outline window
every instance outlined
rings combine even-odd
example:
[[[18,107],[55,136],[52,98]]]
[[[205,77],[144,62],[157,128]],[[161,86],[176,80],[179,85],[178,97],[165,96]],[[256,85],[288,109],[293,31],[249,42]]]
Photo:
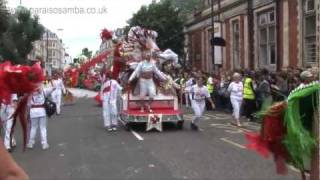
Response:
[[[240,52],[239,45],[240,41],[239,28],[239,22],[240,21],[236,20],[232,22],[232,55],[234,68],[240,68]]]
[[[52,50],[48,50],[48,56],[51,57],[52,55]]]
[[[276,46],[276,38],[275,17],[275,13],[273,9],[262,13],[258,15],[259,24],[258,29],[259,55],[259,60],[261,65],[263,66],[276,65],[276,53],[277,55]]]
[[[53,66],[57,66],[57,61],[55,60],[51,61],[53,62]]]
[[[306,0],[305,5],[305,10],[306,12],[310,12],[315,10],[315,4],[314,0]]]
[[[269,19],[269,23],[274,23],[275,22],[275,18],[274,13],[272,10],[270,13],[269,11],[269,17],[268,15]]]
[[[305,0],[304,3],[304,29],[304,53],[303,51],[304,56],[304,60],[306,64],[316,62],[316,18],[315,5],[315,1],[313,0]]]
[[[261,25],[265,25],[267,22],[267,18],[266,14],[261,14],[259,17],[259,24]]]

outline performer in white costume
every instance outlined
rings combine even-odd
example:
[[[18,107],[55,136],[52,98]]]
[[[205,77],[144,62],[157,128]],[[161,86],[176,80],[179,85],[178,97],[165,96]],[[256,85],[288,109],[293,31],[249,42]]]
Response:
[[[56,109],[57,115],[60,115],[61,111],[61,108],[62,94],[67,92],[66,91],[66,90],[62,79],[56,74],[54,78],[51,82],[52,87],[56,89],[51,93],[52,100],[56,105]]]
[[[197,84],[193,85],[190,90],[189,92],[191,96],[191,105],[194,112],[194,116],[191,123],[191,128],[194,130],[198,130],[198,125],[197,125],[201,118],[205,110],[206,102],[206,98],[211,104],[213,108],[213,106],[214,104],[212,100],[208,91],[207,87],[203,85],[203,77],[202,79],[201,77],[197,79]]]
[[[138,78],[139,78],[140,96],[142,100],[142,104],[141,111],[144,111],[144,99],[145,101],[147,94],[149,98],[148,111],[152,111],[150,107],[152,101],[154,96],[156,96],[156,87],[153,79],[154,75],[155,75],[162,80],[166,80],[166,76],[161,72],[151,60],[151,52],[146,50],[143,54],[145,60],[139,63],[135,70],[132,74],[129,79],[129,84],[133,79]]]
[[[233,109],[233,116],[236,122],[236,124],[232,123],[230,123],[240,127],[241,126],[240,121],[240,112],[241,106],[243,99],[243,84],[241,80],[241,75],[238,73],[234,73],[233,76],[233,80],[229,85],[228,89],[227,90],[230,94],[230,99]]]
[[[186,88],[185,99],[186,107],[189,107],[191,104],[192,97],[190,93],[188,93],[191,89],[194,84],[195,84],[195,80],[190,74],[188,75],[189,77],[190,78],[186,79],[185,88]]]
[[[115,131],[117,130],[118,122],[117,117],[118,119],[118,113],[117,104],[118,96],[122,89],[122,88],[117,81],[112,79],[112,75],[111,72],[106,72],[105,78],[105,82],[103,84],[101,88],[101,98],[103,102],[103,111],[104,127],[109,131]]]
[[[47,139],[47,115],[44,107],[45,97],[47,96],[55,90],[54,88],[48,88],[40,87],[34,92],[33,92],[31,97],[29,101],[30,111],[30,118],[31,124],[30,135],[29,140],[27,146],[29,148],[33,148],[35,142],[35,138],[37,131],[39,125],[40,125],[40,129],[41,141],[42,147],[44,150],[49,148],[49,145]]]
[[[11,96],[11,100],[10,104],[1,104],[1,119],[3,124],[4,136],[4,144],[5,148],[9,151],[11,151],[10,140],[10,135],[13,123],[13,118],[12,116],[16,108],[18,99],[17,94],[12,94]],[[12,141],[12,146],[14,147],[16,144],[15,138],[13,136]]]

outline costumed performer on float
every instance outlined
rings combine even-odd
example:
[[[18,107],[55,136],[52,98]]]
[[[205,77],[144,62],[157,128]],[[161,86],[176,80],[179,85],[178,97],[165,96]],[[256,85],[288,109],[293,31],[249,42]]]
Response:
[[[122,89],[123,89],[119,84],[117,81],[112,78],[112,73],[108,70],[105,74],[105,80],[101,87],[101,93],[100,91],[102,101],[103,109],[103,113],[104,127],[109,131],[115,131],[117,130],[118,122],[118,113],[117,104],[118,96]]]
[[[138,65],[132,74],[129,79],[129,83],[131,83],[135,78],[139,78],[139,82],[138,80],[139,85],[140,97],[142,101],[141,108],[141,112],[144,112],[146,96],[148,95],[148,98],[149,102],[147,108],[148,112],[152,112],[151,105],[153,99],[156,95],[156,87],[155,83],[153,79],[154,75],[155,75],[162,80],[166,80],[167,79],[165,75],[157,68],[154,62],[152,62],[151,55],[151,51],[147,50],[143,52],[143,56],[144,60],[138,64]]]
[[[160,87],[161,91],[160,92],[165,95],[168,95],[177,96],[177,91],[175,90],[179,90],[181,89],[181,85],[177,84],[173,79],[170,74],[170,71],[172,71],[173,63],[169,61],[165,61],[167,62],[163,62],[162,67],[163,74],[166,76],[167,80],[161,83],[160,82]]]

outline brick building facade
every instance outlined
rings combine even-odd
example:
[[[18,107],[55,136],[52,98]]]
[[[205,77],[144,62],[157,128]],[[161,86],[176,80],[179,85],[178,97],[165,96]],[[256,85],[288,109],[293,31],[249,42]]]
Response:
[[[215,64],[229,70],[242,68],[256,69],[263,68],[267,68],[274,71],[284,69],[288,67],[296,67],[319,66],[320,16],[320,2],[317,0],[221,0],[220,5],[214,0],[214,9],[215,19],[214,28],[215,36],[222,36],[226,41],[226,47],[215,49]],[[185,27],[187,62],[194,67],[210,73],[213,69],[213,64],[210,41],[213,29],[211,22],[211,0],[203,0],[203,8],[195,12],[189,19]]]

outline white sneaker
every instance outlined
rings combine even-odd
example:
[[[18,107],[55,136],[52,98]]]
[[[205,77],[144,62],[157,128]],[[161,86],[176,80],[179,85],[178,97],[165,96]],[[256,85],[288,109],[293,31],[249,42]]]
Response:
[[[42,149],[45,150],[49,148],[49,144],[45,143],[47,144],[43,144],[42,147]]]
[[[117,131],[117,128],[115,127],[112,128],[113,131]]]
[[[30,149],[34,148],[33,147],[33,144],[32,143],[28,143],[26,147]]]

